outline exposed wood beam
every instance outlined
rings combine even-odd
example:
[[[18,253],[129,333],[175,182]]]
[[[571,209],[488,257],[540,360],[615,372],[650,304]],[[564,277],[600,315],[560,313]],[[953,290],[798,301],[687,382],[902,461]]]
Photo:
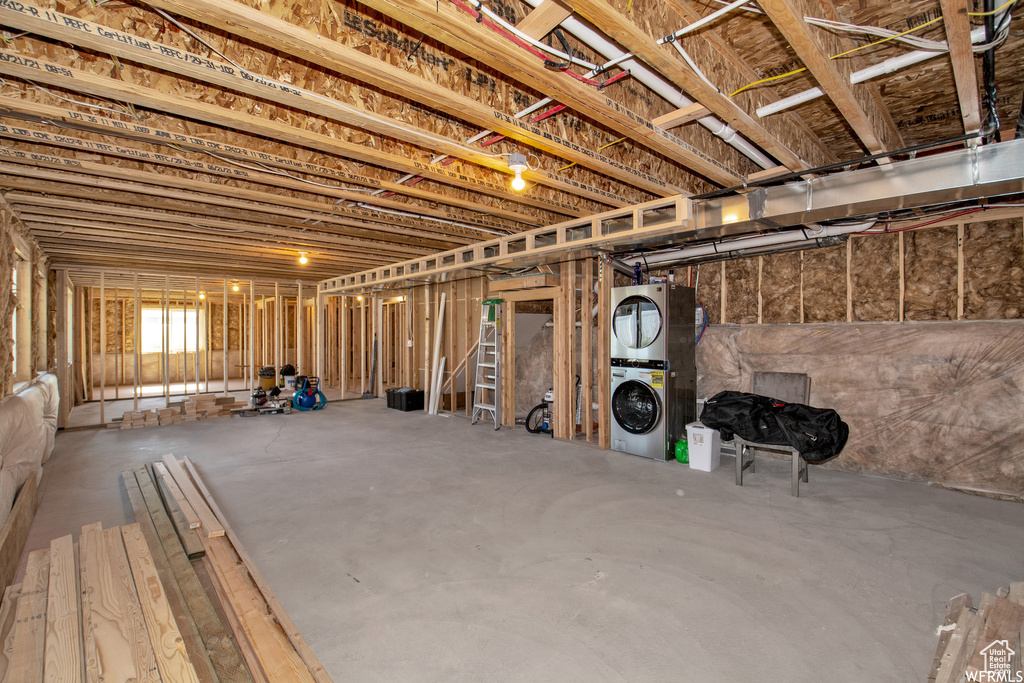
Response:
[[[882,110],[867,88],[861,88],[850,85],[851,68],[849,60],[829,58],[845,51],[843,42],[836,36],[826,30],[814,29],[803,20],[803,16],[820,16],[824,13],[817,3],[829,0],[762,0],[759,4],[814,78],[848,123],[864,147],[873,154],[902,148],[902,139],[887,113]]]
[[[571,11],[556,0],[546,0],[534,9],[516,24],[516,28],[525,34],[538,40],[544,37],[571,15]]]
[[[395,261],[396,257],[383,255],[343,242],[336,244],[309,241],[304,235],[296,235],[294,239],[265,237],[255,232],[226,234],[211,231],[200,226],[176,224],[126,217],[91,214],[77,215],[73,212],[18,205],[18,215],[25,222],[55,226],[55,229],[70,229],[122,231],[138,232],[144,234],[162,234],[180,240],[198,240],[228,245],[247,245],[270,249],[285,250],[293,254],[303,250],[311,254],[337,255],[353,259],[372,261],[384,265]]]
[[[60,157],[56,155],[26,154],[0,147],[0,172],[23,176],[106,188],[215,204],[222,206],[314,221],[332,221],[331,206],[278,195],[271,195],[231,186],[192,180],[168,174],[159,174]],[[441,239],[460,244],[467,244],[486,237],[480,233],[469,238],[468,233],[458,234],[442,229],[441,224],[434,228],[433,222],[374,212],[335,207],[334,215],[349,218],[366,218],[383,221],[376,229],[389,233]],[[45,171],[41,169],[61,169],[53,171]]]
[[[711,154],[654,125],[643,117],[590,86],[582,83],[565,73],[547,68],[542,61],[510,42],[451,3],[431,4],[430,0],[366,0],[364,4],[380,11],[489,66],[498,72],[507,74],[519,81],[582,114],[642,147],[652,150],[719,184],[730,185],[741,179],[740,173]],[[668,186],[664,186],[655,193],[665,197]],[[503,126],[491,124],[490,128],[505,133]],[[735,151],[726,147],[729,157],[739,158]],[[521,120],[518,126],[537,127]],[[506,116],[499,121],[513,122],[513,118]],[[678,191],[686,194],[685,187]]]
[[[0,115],[17,117],[61,127],[91,132],[113,137],[165,145],[169,142],[189,151],[210,152],[248,162],[256,161],[286,170],[299,170],[336,179],[340,175],[331,169],[295,160],[272,153],[223,143],[218,140],[151,127],[143,122],[133,122],[129,128],[122,121],[92,113],[88,114],[7,96],[0,96]],[[299,145],[321,152],[389,169],[400,173],[420,175],[426,179],[472,191],[559,214],[579,217],[583,215],[579,208],[564,202],[511,192],[504,182],[496,183],[466,175],[457,168],[416,163],[408,158],[310,133],[311,139],[321,143],[324,148],[309,144]],[[446,201],[432,198],[432,193],[416,194],[419,190],[346,171],[342,176],[347,181],[394,190],[405,188],[404,193],[435,201]],[[261,118],[250,122],[259,127]],[[256,134],[274,137],[271,132]],[[327,148],[333,144],[337,146],[334,150]]]
[[[684,190],[646,173],[618,164],[599,153],[582,150],[555,134],[502,121],[499,113],[470,98],[439,87],[411,73],[336,42],[323,40],[316,34],[230,0],[204,0],[202,7],[216,17],[230,17],[240,13],[245,23],[217,26],[232,33],[255,32],[257,45],[272,45],[271,41],[290,46],[294,55],[295,41],[318,49],[304,49],[319,64],[325,54],[334,56],[329,68],[403,97],[407,97],[477,125],[492,128],[516,140],[625,183],[664,196]],[[247,78],[227,64],[175,49],[161,50],[159,44],[73,18],[72,23],[52,23],[39,17],[40,8],[20,4],[0,7],[0,23],[103,52],[298,109],[329,117],[345,124],[411,143],[429,151],[444,153],[500,170],[493,157],[470,149],[459,142],[416,127],[408,123],[387,123],[387,119],[350,106],[338,107],[325,100],[262,81],[266,77]],[[45,62],[34,73],[17,65],[2,64],[2,72],[104,97],[114,97],[94,90],[113,88],[87,72],[47,73]],[[528,179],[544,184],[545,174],[530,172]],[[174,0],[156,0],[152,5],[175,5]],[[267,23],[274,25],[262,36],[257,30]],[[159,105],[141,104],[159,110]]]
[[[955,0],[940,0],[943,20],[961,113],[965,133],[971,133],[980,130],[981,122],[979,92],[976,67],[970,34],[971,28],[966,3]]]
[[[762,78],[729,44],[717,30],[709,27],[692,36],[697,43],[687,41],[686,47],[693,57],[722,78],[727,74],[736,73],[736,81],[727,82],[728,90],[720,81],[718,87],[729,92],[747,83],[751,83]],[[816,165],[834,163],[839,160],[795,111],[787,110],[783,115],[789,125],[770,122],[764,124],[780,126],[780,133],[787,134],[793,148]],[[753,111],[765,104],[776,102],[780,99],[770,88],[759,88],[739,95],[733,101],[745,101],[746,111]],[[689,24],[703,18],[687,0],[665,0],[667,5],[673,9]],[[709,50],[701,49],[705,43]]]
[[[653,119],[652,123],[661,128],[668,129],[686,124],[709,115],[711,112],[702,104],[695,102],[695,103]]]
[[[521,220],[518,225],[491,220],[481,222],[473,214],[456,213],[432,207],[369,196],[364,193],[349,191],[335,185],[320,183],[313,185],[298,179],[237,166],[197,161],[172,154],[157,153],[124,145],[114,145],[98,143],[68,135],[58,135],[31,127],[0,123],[0,136],[34,145],[44,145],[48,147],[62,147],[83,152],[130,160],[149,165],[168,166],[192,172],[203,173],[311,194],[324,195],[358,203],[365,203],[394,210],[414,212],[429,216],[513,232],[524,226]],[[279,196],[268,192],[268,197]]]
[[[784,126],[770,120],[760,122],[712,86],[700,79],[669,46],[659,45],[655,39],[603,0],[573,0],[570,4],[574,11],[602,29],[606,34],[670,81],[686,90],[695,99],[724,121],[735,128],[752,142],[764,149],[792,171],[802,170],[819,164],[816,149]]]

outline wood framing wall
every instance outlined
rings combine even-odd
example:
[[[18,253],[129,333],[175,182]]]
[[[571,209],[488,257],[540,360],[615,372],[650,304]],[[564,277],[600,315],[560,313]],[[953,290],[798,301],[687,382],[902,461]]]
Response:
[[[569,439],[578,435],[592,441],[608,429],[604,422],[595,431],[594,424],[606,411],[592,412],[591,402],[584,398],[580,424],[575,425],[575,375],[581,375],[581,395],[587,397],[593,395],[593,369],[601,367],[593,344],[581,344],[580,339],[592,339],[599,319],[593,315],[594,306],[607,306],[608,288],[594,292],[599,267],[595,259],[580,259],[542,267],[546,286],[531,287],[497,276],[468,278],[361,296],[324,296],[323,311],[324,329],[323,378],[327,386],[340,388],[344,397],[355,398],[369,391],[379,396],[387,388],[406,386],[424,391],[433,384],[431,375],[441,357],[445,358],[439,406],[444,411],[471,415],[475,377],[475,362],[482,302],[494,298],[503,299],[498,322],[503,345],[501,398],[503,425],[514,425],[516,396],[515,315],[517,310],[544,301],[553,313],[553,367],[551,383],[555,390],[554,420],[555,437]],[[377,355],[379,368],[377,386],[370,385],[374,338],[378,339]],[[438,320],[439,302],[443,293],[445,301],[442,317]],[[606,403],[608,393],[598,392]],[[432,356],[436,341],[439,354]]]
[[[4,200],[0,197],[0,280],[8,294],[0,299],[0,357],[5,365],[0,386],[0,397],[6,397],[21,383],[48,369],[47,350],[47,314],[48,306],[47,277],[48,261],[36,242]],[[18,296],[12,286],[12,275],[17,270]],[[18,349],[17,364],[14,368],[15,345]]]

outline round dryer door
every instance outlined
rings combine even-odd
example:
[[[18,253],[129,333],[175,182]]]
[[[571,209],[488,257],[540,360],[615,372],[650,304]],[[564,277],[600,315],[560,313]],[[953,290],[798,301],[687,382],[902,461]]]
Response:
[[[617,387],[612,396],[612,410],[614,418],[621,427],[632,434],[645,434],[656,428],[660,422],[662,409],[661,400],[653,388],[649,385],[643,382],[635,380],[628,380]]]
[[[619,342],[628,348],[635,349],[645,348],[654,342],[660,332],[662,324],[661,313],[655,302],[644,296],[634,295],[626,298],[616,307],[613,317],[613,327],[614,333]]]

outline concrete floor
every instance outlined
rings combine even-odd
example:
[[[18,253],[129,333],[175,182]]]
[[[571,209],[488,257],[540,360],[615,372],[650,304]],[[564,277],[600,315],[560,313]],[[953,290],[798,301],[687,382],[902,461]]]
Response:
[[[982,593],[1024,578],[1024,506],[913,484],[813,467],[800,499],[789,496],[788,463],[762,459],[743,487],[735,487],[730,457],[713,474],[528,434],[523,429],[496,431],[464,420],[387,410],[382,400],[332,403],[323,412],[224,420],[135,431],[93,430],[61,433],[42,483],[40,507],[28,541],[30,550],[97,520],[109,526],[133,521],[118,475],[130,463],[157,458],[168,452],[192,457],[257,565],[336,681],[866,681],[924,680],[932,659],[946,600],[959,592]]]

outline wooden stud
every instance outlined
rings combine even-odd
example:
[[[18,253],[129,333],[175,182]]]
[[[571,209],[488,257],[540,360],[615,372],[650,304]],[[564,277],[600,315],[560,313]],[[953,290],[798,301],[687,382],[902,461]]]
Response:
[[[899,290],[898,313],[898,318],[900,322],[905,322],[905,299],[906,285],[905,272],[906,268],[905,257],[905,247],[904,232],[898,233],[898,250]]]
[[[608,450],[611,445],[610,427],[611,423],[610,385],[611,379],[610,366],[611,294],[613,272],[609,264],[603,259],[598,260],[598,355],[597,359],[598,377],[598,441],[600,448]]]
[[[846,263],[846,321],[851,323],[853,319],[853,294],[852,271],[852,248],[853,238],[852,236],[847,239],[845,251]]]
[[[0,532],[0,587],[5,588],[11,584],[14,578],[27,541],[34,517],[38,501],[37,484],[37,473],[31,472],[15,498],[12,508]]]
[[[103,530],[103,540],[114,588],[120,608],[120,618],[119,625],[128,642],[139,682],[149,681],[153,683],[160,683],[160,678],[153,650],[150,644],[141,606],[128,563],[123,542],[119,528],[115,527]],[[101,657],[101,668],[104,663]]]
[[[179,528],[183,531],[193,530],[201,527],[201,521],[193,508],[174,480],[170,475],[162,462],[156,462],[153,467],[158,484],[166,488],[165,504],[173,521],[176,521],[176,512],[180,512],[180,518],[184,523]]]
[[[763,324],[763,273],[764,257],[759,254],[758,259],[757,303],[757,324]]]
[[[726,261],[721,261],[720,286],[720,324],[725,324],[727,320],[726,316],[727,306],[728,290],[726,276]]]
[[[499,326],[498,333],[502,335],[501,344],[501,356],[499,361],[501,368],[501,381],[500,394],[495,391],[495,399],[501,401],[501,426],[515,426],[516,414],[516,390],[515,386],[516,378],[516,350],[515,346],[516,326],[516,302],[507,299],[500,305],[496,316]]]
[[[556,0],[545,0],[516,24],[516,28],[521,32],[537,40],[543,38],[571,15],[571,11]]]
[[[957,225],[957,320],[964,319],[965,297],[965,259],[964,248],[965,226],[962,222]]]
[[[139,403],[142,391],[141,386],[141,370],[142,366],[141,345],[141,297],[137,272],[133,277],[134,302],[133,319],[133,344],[134,376],[133,411],[139,412]],[[198,388],[198,377],[197,379],[197,390]]]
[[[581,318],[581,384],[583,429],[587,442],[593,441],[593,325],[594,320],[593,311],[594,303],[593,288],[594,282],[593,263],[592,259],[584,259],[583,264],[581,289],[582,293]]]
[[[801,324],[805,322],[804,289],[804,273],[805,264],[804,255],[805,253],[802,249],[799,253],[800,266],[799,267],[799,321]]]
[[[106,317],[106,303],[104,274],[101,270],[100,275],[100,313],[99,317],[100,331],[100,400],[99,404],[100,416],[100,423],[105,425],[105,389],[106,367],[106,330],[107,326]]]

